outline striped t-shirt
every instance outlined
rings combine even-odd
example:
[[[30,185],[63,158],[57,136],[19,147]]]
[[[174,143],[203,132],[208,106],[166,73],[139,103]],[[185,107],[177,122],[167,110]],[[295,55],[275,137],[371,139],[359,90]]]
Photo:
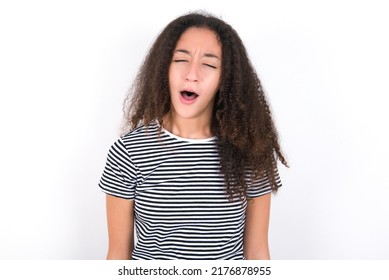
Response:
[[[245,223],[245,213],[247,202],[236,201],[230,202],[226,196],[223,176],[220,171],[220,162],[215,138],[197,140],[181,138],[163,129],[159,132],[159,124],[153,123],[147,127],[141,126],[120,138],[110,148],[105,168],[99,185],[105,193],[118,197],[135,201],[135,223],[137,242],[132,253],[132,259],[189,259],[196,260],[207,259],[244,259],[243,252],[243,238]],[[271,188],[268,180],[261,180],[249,187],[248,197],[257,197],[271,192]]]

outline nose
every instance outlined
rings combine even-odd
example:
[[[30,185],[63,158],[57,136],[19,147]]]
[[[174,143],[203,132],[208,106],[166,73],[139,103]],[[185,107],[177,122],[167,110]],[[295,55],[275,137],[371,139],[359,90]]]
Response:
[[[197,63],[190,63],[186,76],[186,81],[191,82],[198,82],[199,76],[199,70],[197,65],[195,64]]]

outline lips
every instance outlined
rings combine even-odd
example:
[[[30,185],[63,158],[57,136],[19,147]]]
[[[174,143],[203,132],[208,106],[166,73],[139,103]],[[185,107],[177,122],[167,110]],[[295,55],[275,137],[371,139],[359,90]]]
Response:
[[[197,98],[199,95],[192,91],[188,90],[185,90],[180,92],[181,101],[186,104],[190,104],[194,102]]]

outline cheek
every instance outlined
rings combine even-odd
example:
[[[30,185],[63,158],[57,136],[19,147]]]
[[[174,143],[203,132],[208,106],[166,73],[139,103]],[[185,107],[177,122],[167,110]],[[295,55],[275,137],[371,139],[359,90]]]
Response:
[[[211,82],[211,85],[213,89],[217,91],[219,89],[221,81],[221,77],[220,73],[218,74],[216,74],[213,78]]]
[[[173,83],[177,81],[180,77],[180,71],[175,67],[170,67],[169,70],[169,83]]]
[[[173,86],[174,88],[174,83],[175,79],[174,70],[173,72],[170,68],[168,74],[168,79],[170,91],[172,88]]]

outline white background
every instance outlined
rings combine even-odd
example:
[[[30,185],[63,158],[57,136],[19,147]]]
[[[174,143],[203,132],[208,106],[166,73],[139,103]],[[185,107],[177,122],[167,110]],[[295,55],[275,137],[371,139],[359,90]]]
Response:
[[[273,199],[270,229],[271,254],[273,259],[389,259],[389,228],[388,217],[389,182],[387,170],[389,154],[387,121],[389,117],[387,106],[389,63],[388,10],[382,1],[152,1],[4,1],[0,2],[0,171],[0,259],[105,259],[107,240],[104,194],[96,187],[104,167],[109,146],[117,139],[121,122],[123,100],[152,42],[165,25],[178,16],[192,10],[203,9],[223,18],[238,31],[259,74],[270,101],[283,149],[292,168],[279,167],[284,185]]]

